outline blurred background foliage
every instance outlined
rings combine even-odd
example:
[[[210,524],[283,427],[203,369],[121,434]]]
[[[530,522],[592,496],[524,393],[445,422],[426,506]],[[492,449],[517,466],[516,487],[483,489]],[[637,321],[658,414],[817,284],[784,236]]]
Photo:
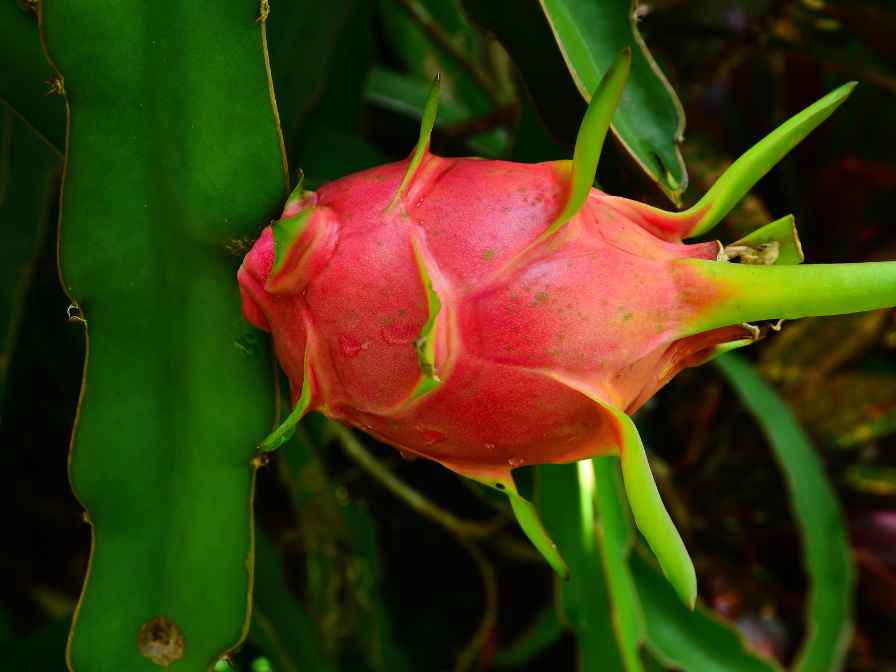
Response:
[[[256,493],[256,566],[253,616],[247,644],[215,670],[690,670],[896,670],[896,356],[896,323],[892,310],[845,317],[789,323],[742,358],[687,371],[658,394],[637,416],[660,488],[697,565],[702,605],[692,614],[683,609],[639,544],[618,489],[615,461],[593,461],[594,491],[583,491],[577,465],[523,470],[519,479],[537,491],[538,506],[575,573],[563,586],[521,537],[502,502],[432,463],[404,460],[394,451],[311,416],[291,443],[259,471]],[[432,76],[441,72],[443,93],[433,146],[435,153],[536,161],[567,157],[585,104],[580,85],[606,58],[601,39],[625,44],[641,33],[670,86],[646,64],[634,81],[652,107],[616,126],[620,140],[600,165],[602,188],[663,206],[671,199],[692,203],[732,159],[786,118],[847,79],[862,82],[848,103],[765,179],[727,220],[718,236],[731,240],[790,211],[796,215],[808,262],[896,259],[891,207],[896,191],[896,8],[889,0],[655,0],[638,4],[630,25],[625,0],[504,1],[454,0],[271,0],[267,26],[271,66],[290,169],[302,169],[310,186],[408,154],[416,139],[419,116]],[[0,657],[8,669],[62,670],[66,632],[86,569],[90,534],[67,482],[67,453],[84,358],[83,330],[71,318],[57,278],[55,228],[65,118],[59,96],[44,95],[51,77],[40,49],[30,3],[3,0],[1,19],[10,40],[0,76],[0,224],[3,228],[0,333],[0,491],[6,513],[0,565]],[[683,152],[689,188],[674,145],[677,103],[688,113]],[[550,31],[545,13],[555,27],[565,15],[583,28],[579,36]],[[592,31],[594,17],[617,17]]]

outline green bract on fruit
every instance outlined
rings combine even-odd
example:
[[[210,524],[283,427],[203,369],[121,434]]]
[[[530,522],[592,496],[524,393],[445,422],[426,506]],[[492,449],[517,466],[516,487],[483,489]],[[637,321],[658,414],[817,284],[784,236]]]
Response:
[[[507,492],[521,525],[548,560],[562,574],[566,569],[531,507],[515,490],[510,470],[521,465],[571,461],[611,453],[620,455],[625,486],[636,522],[683,600],[693,605],[697,589],[692,563],[659,497],[637,431],[629,416],[684,367],[699,364],[723,351],[751,343],[764,331],[752,322],[866,310],[896,303],[896,262],[798,267],[803,258],[790,216],[727,246],[714,242],[684,244],[681,239],[703,233],[717,223],[760,177],[844,100],[854,85],[841,87],[782,126],[737,161],[701,201],[687,212],[669,213],[592,188],[599,153],[628,72],[630,56],[624,51],[596,90],[579,133],[573,160],[530,164],[432,156],[427,146],[435,115],[437,85],[427,104],[419,144],[409,159],[352,175],[323,186],[316,194],[296,189],[279,220],[265,230],[239,269],[244,315],[256,326],[272,333],[277,355],[290,380],[296,407],[287,422],[261,445],[270,450],[285,441],[298,419],[311,408],[358,427],[407,453],[430,458],[459,473]]]

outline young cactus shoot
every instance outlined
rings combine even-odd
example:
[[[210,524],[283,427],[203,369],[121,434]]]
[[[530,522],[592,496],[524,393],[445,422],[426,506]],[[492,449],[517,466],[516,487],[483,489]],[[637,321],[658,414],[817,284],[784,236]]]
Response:
[[[624,50],[596,88],[580,129],[572,160],[530,164],[435,156],[428,150],[438,94],[437,80],[426,105],[419,142],[408,159],[345,177],[308,193],[298,186],[277,222],[265,229],[238,271],[245,318],[271,334],[277,356],[290,381],[295,410],[260,447],[270,451],[285,442],[302,415],[311,409],[361,429],[404,452],[432,459],[461,474],[507,493],[523,530],[561,576],[567,569],[532,507],[515,489],[511,471],[520,465],[569,462],[612,453],[620,457],[625,488],[635,521],[682,600],[692,607],[697,594],[694,567],[657,491],[632,414],[680,370],[757,340],[767,320],[862,311],[896,304],[896,262],[799,266],[802,255],[791,216],[778,220],[727,246],[717,242],[686,244],[682,239],[706,233],[792,148],[845,101],[855,84],[845,84],[785,123],[736,161],[694,208],[673,214],[592,188],[604,138],[625,85],[631,56]]]

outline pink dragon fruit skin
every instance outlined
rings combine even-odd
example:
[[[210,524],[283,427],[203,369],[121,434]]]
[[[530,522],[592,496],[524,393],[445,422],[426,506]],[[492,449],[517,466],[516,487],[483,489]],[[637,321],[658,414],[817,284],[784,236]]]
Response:
[[[285,424],[259,446],[266,451],[283,443],[305,411],[313,409],[361,429],[406,453],[432,459],[459,473],[507,492],[522,529],[561,574],[566,568],[531,506],[515,490],[510,470],[521,465],[565,462],[618,453],[633,517],[684,602],[692,606],[697,592],[693,566],[657,492],[637,430],[629,416],[680,370],[755,340],[761,330],[748,322],[865,310],[896,304],[896,262],[799,267],[802,256],[791,217],[781,219],[726,247],[717,242],[685,244],[683,238],[704,233],[724,216],[749,188],[846,98],[854,85],[844,85],[788,121],[742,156],[692,209],[672,214],[591,188],[600,150],[628,72],[630,55],[624,51],[596,90],[580,130],[573,160],[526,164],[468,158],[444,159],[429,153],[429,136],[435,117],[435,94],[428,101],[419,144],[409,159],[341,178],[313,193],[295,189],[278,221],[264,230],[237,273],[247,321],[272,334],[276,356],[290,380],[295,408]]]
[[[273,294],[264,289],[274,261],[274,241],[268,228],[247,256],[239,275],[246,319],[273,334],[277,356],[293,384],[293,396],[298,399],[307,347],[313,379],[311,407],[360,428],[405,452],[431,458],[460,473],[490,474],[525,464],[571,461],[615,451],[615,421],[595,398],[631,413],[683,366],[705,360],[718,344],[752,335],[740,324],[682,338],[683,327],[720,293],[715,285],[675,261],[685,258],[716,259],[718,243],[690,245],[663,240],[626,215],[617,201],[594,189],[584,206],[548,246],[519,255],[561,211],[568,178],[561,163],[531,165],[473,159],[443,159],[427,153],[401,214],[383,216],[406,171],[408,160],[379,167],[324,185],[317,194],[314,218],[326,211],[338,241],[314,277],[293,276],[288,290]],[[442,383],[427,394],[412,399],[423,376],[414,345],[428,318],[426,290],[414,256],[417,245],[441,305],[436,324],[435,368]]]

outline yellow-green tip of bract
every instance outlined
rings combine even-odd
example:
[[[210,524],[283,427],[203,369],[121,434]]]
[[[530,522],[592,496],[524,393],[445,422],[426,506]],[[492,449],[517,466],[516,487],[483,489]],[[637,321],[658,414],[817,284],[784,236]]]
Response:
[[[418,141],[413,151],[404,176],[387,209],[391,210],[401,199],[405,194],[429,148],[432,131],[436,122],[441,82],[441,77],[437,74],[434,79],[424,107]]]
[[[765,175],[800,142],[828,118],[851,94],[858,82],[852,81],[841,86],[789,119],[757,143],[734,162],[695,205],[687,210],[670,215],[685,220],[693,220],[691,227],[684,233],[686,237],[697,236],[709,230],[719,223],[756,183]]]
[[[627,47],[618,56],[601,80],[593,93],[579,130],[575,146],[568,193],[564,207],[545,233],[543,238],[551,235],[561,227],[579,211],[588,197],[594,183],[597,167],[608,130],[627,81],[631,64],[631,49]]]

